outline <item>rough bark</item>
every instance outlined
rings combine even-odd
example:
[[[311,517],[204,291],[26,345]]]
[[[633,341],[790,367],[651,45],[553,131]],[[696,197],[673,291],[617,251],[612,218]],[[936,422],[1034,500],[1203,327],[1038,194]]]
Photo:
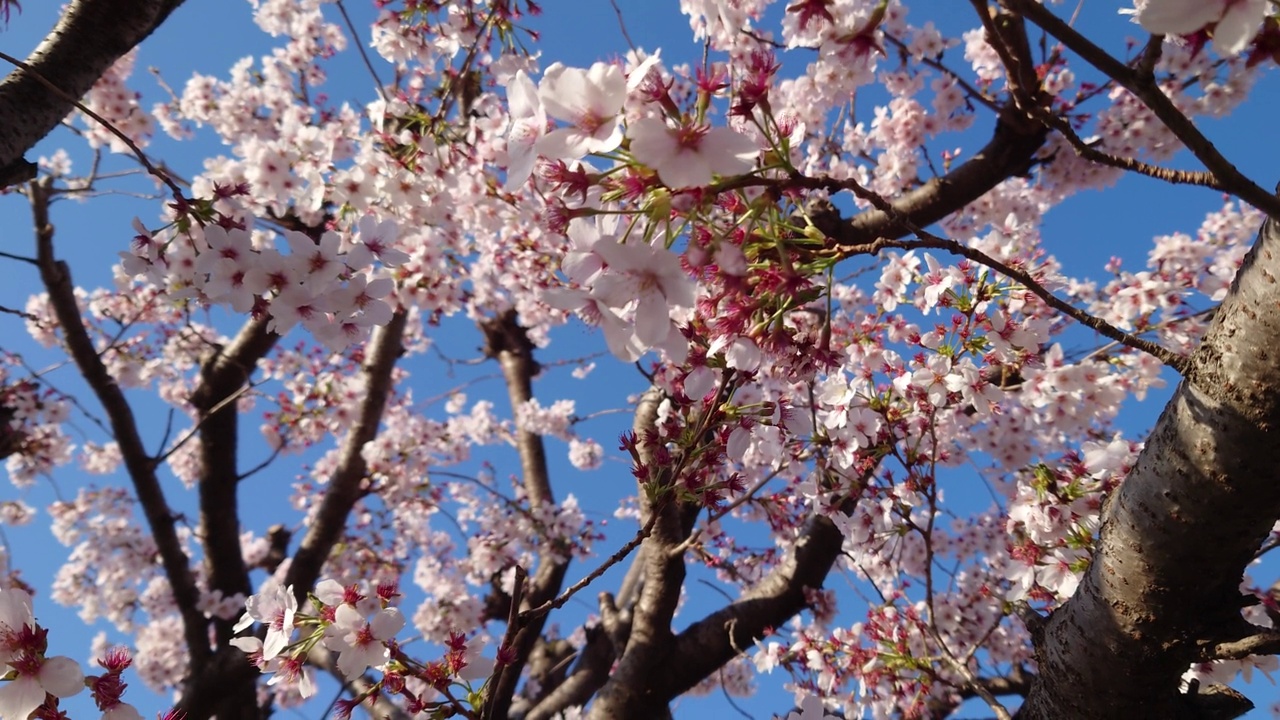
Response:
[[[184,0],[73,0],[57,24],[26,60],[31,69],[65,93],[64,97],[52,92],[31,72],[16,68],[0,84],[0,177],[8,180],[5,185],[18,181],[34,169],[22,156],[59,124],[73,109],[72,100],[82,97],[111,65],[154,31]]]
[[[1190,718],[1199,716],[1191,697],[1179,692],[1179,678],[1190,664],[1215,657],[1222,645],[1261,633],[1241,619],[1242,600],[1238,588],[1244,570],[1280,515],[1280,467],[1273,456],[1280,430],[1280,291],[1280,227],[1268,219],[1189,367],[1187,375],[1161,416],[1133,470],[1104,509],[1100,543],[1091,566],[1074,597],[1050,616],[1037,646],[1039,674],[1019,718],[1089,717],[1099,719],[1141,717]]]

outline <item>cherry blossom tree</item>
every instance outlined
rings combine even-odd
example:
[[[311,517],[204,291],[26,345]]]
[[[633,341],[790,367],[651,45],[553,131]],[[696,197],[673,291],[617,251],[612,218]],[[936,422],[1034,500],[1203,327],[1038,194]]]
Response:
[[[52,371],[32,364],[17,343],[0,348],[0,452],[17,497],[0,502],[0,524],[47,524],[68,552],[50,588],[29,585],[6,547],[0,582],[0,718],[56,717],[84,687],[103,718],[141,718],[123,673],[177,699],[168,717],[258,718],[291,706],[325,711],[320,687],[340,687],[334,717],[663,718],[682,696],[717,691],[740,698],[771,682],[795,697],[780,718],[947,717],[975,698],[1001,718],[1237,718],[1253,704],[1228,683],[1278,667],[1280,591],[1255,563],[1280,544],[1280,477],[1270,453],[1280,421],[1280,199],[1235,167],[1203,133],[1204,120],[1232,115],[1278,56],[1280,23],[1263,0],[1143,0],[1123,9],[1015,0],[938,5],[887,0],[681,0],[700,55],[639,46],[575,67],[539,43],[540,6],[529,0],[251,1],[244,9],[276,46],[219,74],[160,79],[158,101],[135,89],[134,50],[180,3],[74,0],[41,46],[0,84],[0,179],[34,219],[31,251],[5,246],[0,261],[39,277],[41,293],[0,304],[6,329],[65,357]],[[1067,274],[1044,218],[1132,175],[1223,197],[1195,232],[1155,237],[1141,271],[1113,259],[1101,280]],[[55,228],[57,200],[100,200],[114,188],[145,193],[150,214],[104,233],[120,251],[109,287],[80,287],[81,268]],[[48,636],[74,637],[77,628],[39,623],[50,600],[104,630],[92,644],[98,669],[51,650]],[[213,136],[225,151],[186,173],[159,153],[157,134],[182,142]],[[1121,410],[1178,378],[1155,428],[1135,436]],[[365,73],[358,101],[333,101],[327,75],[342,63]],[[1074,12],[1131,34],[1127,47],[1089,37]],[[48,507],[31,507],[23,494],[39,482],[75,484]],[[67,148],[30,160],[35,143],[62,123]],[[607,496],[606,517],[582,498]],[[457,350],[470,332],[478,357]]]

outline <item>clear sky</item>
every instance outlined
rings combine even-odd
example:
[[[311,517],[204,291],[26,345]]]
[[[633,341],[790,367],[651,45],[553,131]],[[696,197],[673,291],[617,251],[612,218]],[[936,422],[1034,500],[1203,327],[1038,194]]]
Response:
[[[1048,215],[1043,231],[1047,248],[1063,262],[1066,274],[1104,279],[1103,266],[1112,255],[1122,255],[1131,270],[1143,266],[1152,235],[1193,230],[1222,200],[1210,190],[1172,187],[1146,178],[1128,177],[1108,191],[1082,194]],[[156,66],[168,84],[179,90],[193,71],[222,77],[239,57],[267,53],[273,42],[252,24],[250,3],[233,0],[188,0],[153,37],[144,42],[131,86],[143,93],[145,108],[165,97],[145,68]],[[133,234],[128,223],[136,215],[151,223],[159,210],[157,202],[122,195],[56,205],[53,213],[59,251],[70,260],[78,283],[86,287],[110,283],[110,266]],[[627,47],[615,8],[606,0],[545,0],[545,15],[532,23],[542,34],[543,65],[555,60],[579,66],[621,55]],[[53,573],[68,551],[50,537],[46,521],[24,528],[4,528],[16,568],[42,594],[36,598],[37,616],[50,628],[53,649],[85,661],[91,634],[70,611],[50,603],[47,592]],[[1279,177],[1280,144],[1273,142],[1275,99],[1280,86],[1272,72],[1257,89],[1257,97],[1231,118],[1205,124],[1209,134],[1245,174],[1268,186]],[[674,0],[617,0],[629,37],[647,50],[660,48],[667,62],[696,61],[702,54]],[[631,481],[621,462],[586,479],[566,465],[563,445],[551,440],[555,474],[568,478],[593,520],[611,520],[622,483]],[[23,57],[55,22],[59,3],[30,1],[0,36],[0,50]],[[374,89],[357,55],[349,51],[330,64],[329,96],[360,106],[374,98]],[[1120,54],[1126,35],[1137,36],[1137,29],[1114,13],[1121,3],[1085,2],[1077,25]],[[18,495],[40,510],[56,497],[71,498],[84,482],[122,482],[124,477],[88,478],[69,466],[26,492],[0,484],[0,499]],[[228,151],[207,133],[200,141],[177,144],[159,135],[150,152],[187,177],[199,171],[203,157]],[[28,206],[22,197],[0,197],[0,251],[29,254],[32,244]],[[753,718],[767,718],[790,708],[790,694],[781,689],[783,676],[759,678],[760,694],[738,704]],[[59,357],[30,343],[16,318],[0,315],[0,347],[23,353],[35,367],[54,364]],[[968,3],[917,1],[910,19],[923,23],[925,8],[943,8],[934,21],[945,31],[973,26]],[[6,263],[0,305],[20,308],[39,280],[24,267]],[[551,355],[563,359],[600,350],[600,340],[573,326],[558,333]],[[678,718],[737,717],[735,711],[717,693],[708,698],[682,700],[675,711]],[[1125,427],[1136,434],[1149,427],[1169,394],[1167,390],[1126,408]],[[565,369],[553,372],[537,386],[544,397],[572,397],[582,392]],[[475,357],[479,338],[457,324],[444,344],[455,358]],[[617,430],[627,426],[614,415],[587,429],[613,455]],[[87,157],[74,137],[61,130],[28,157],[66,145],[81,164]],[[721,600],[716,594],[692,583],[686,620]],[[154,445],[164,421],[160,406],[137,395]],[[148,712],[165,705],[136,680],[126,698]],[[467,390],[473,398],[492,396],[502,409],[507,405],[501,386],[494,382]],[[260,531],[277,518],[269,501],[245,518]],[[1263,710],[1279,696],[1265,681],[1247,691]],[[348,6],[363,33],[372,14],[369,2],[350,0]],[[50,375],[56,387],[71,393],[80,384],[66,367]],[[990,127],[990,118],[979,118],[967,149],[974,149]],[[92,717],[86,695],[71,704],[73,718]],[[101,432],[85,421],[75,420],[86,439],[102,442]],[[625,370],[614,370],[619,382],[639,390],[640,378]],[[502,474],[512,471],[511,458],[496,452],[491,458]],[[614,538],[631,535],[625,520],[609,528]],[[283,712],[282,717],[319,718],[322,708],[299,713]],[[131,169],[132,162],[111,158],[103,169]],[[284,487],[295,471],[287,462],[276,491]],[[419,398],[442,391],[440,384],[422,386]],[[590,566],[575,562],[569,578],[579,577]],[[869,115],[874,98],[859,98],[860,110]],[[617,572],[603,578],[603,587],[617,586]],[[445,387],[467,379],[461,369],[455,380],[446,376]],[[982,707],[971,707],[967,717],[989,715]],[[1182,167],[1195,168],[1185,153],[1176,160]],[[590,405],[590,399],[580,399],[580,410],[602,409]],[[839,587],[845,580],[834,576],[828,584]],[[583,602],[578,619],[591,609]],[[845,616],[856,621],[858,609]]]

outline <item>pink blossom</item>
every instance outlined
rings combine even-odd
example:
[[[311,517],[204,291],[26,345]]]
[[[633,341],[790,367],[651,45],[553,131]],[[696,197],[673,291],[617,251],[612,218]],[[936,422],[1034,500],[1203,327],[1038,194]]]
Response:
[[[760,150],[752,139],[731,129],[722,127],[692,126],[671,127],[661,120],[654,118],[643,118],[631,124],[628,129],[632,152],[636,160],[654,169],[665,184],[673,189],[705,186],[711,183],[714,175],[731,176],[749,172],[753,167]]]
[[[509,122],[507,138],[507,173],[504,189],[511,191],[523,184],[531,174],[537,155],[536,146],[546,132],[547,117],[535,85],[523,70],[519,70],[513,77],[507,87]]]
[[[1243,52],[1257,35],[1269,7],[1268,0],[1148,0],[1136,10],[1136,20],[1148,31],[1154,34],[1189,35],[1198,31],[1208,25],[1215,25],[1212,32],[1214,48],[1219,54],[1229,56]]]
[[[799,703],[799,709],[788,714],[786,720],[834,720],[840,716],[827,714],[823,701],[819,695],[810,694],[805,696]]]
[[[339,257],[341,238],[335,231],[325,231],[317,241],[302,233],[294,231],[286,231],[283,235],[291,251],[289,260],[300,272],[303,282],[322,288],[337,280],[347,269]]]
[[[607,239],[595,244],[594,248],[605,260],[609,268],[595,280],[591,294],[613,307],[621,307],[636,300],[636,335],[638,340],[649,348],[664,343],[672,330],[671,312],[676,309],[693,307],[695,297],[695,284],[681,266],[678,257],[668,249],[644,244],[620,244]]]
[[[546,157],[568,160],[578,160],[591,153],[604,153],[616,149],[623,139],[619,116],[626,98],[626,82],[621,66],[597,62],[588,70],[572,68],[556,63],[547,68],[537,91],[547,115],[571,125],[553,130],[536,143],[537,151]]]
[[[248,628],[256,621],[267,626],[266,638],[263,642],[263,659],[269,661],[281,653],[290,642],[294,627],[294,617],[297,605],[292,586],[285,587],[275,580],[268,580],[257,594],[249,597],[246,602],[246,611],[232,629],[238,633]]]
[[[60,698],[71,697],[84,689],[84,675],[77,662],[65,656],[44,657],[45,644],[43,632],[36,623],[32,614],[30,597],[25,591],[15,588],[0,589],[0,674],[13,673],[13,677],[0,686],[0,718],[25,718],[46,700],[46,692]]]
[[[386,641],[391,639],[405,626],[405,619],[397,608],[386,608],[379,610],[368,620],[352,605],[344,603],[336,607],[334,623],[325,632],[325,646],[339,653],[337,663],[344,676],[350,679],[357,676],[370,666],[383,664],[389,657]]]
[[[569,460],[576,469],[584,471],[597,469],[601,466],[603,458],[603,448],[593,440],[581,440],[574,438],[569,441]]]
[[[393,247],[399,233],[398,224],[394,219],[378,220],[369,214],[358,220],[358,242],[347,254],[347,264],[353,269],[361,269],[367,267],[375,258],[388,267],[398,267],[409,260],[407,253]]]

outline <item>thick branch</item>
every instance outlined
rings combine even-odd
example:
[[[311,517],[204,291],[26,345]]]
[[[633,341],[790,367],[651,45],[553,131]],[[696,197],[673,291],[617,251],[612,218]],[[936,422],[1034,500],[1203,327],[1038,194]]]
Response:
[[[650,531],[635,562],[643,564],[644,579],[632,615],[631,629],[626,647],[621,653],[616,668],[591,705],[592,720],[665,717],[669,715],[668,699],[652,692],[652,678],[663,670],[662,666],[672,647],[671,621],[676,609],[686,573],[683,552],[673,552],[689,534],[697,511],[689,512],[677,499],[675,489],[679,469],[659,464],[654,460],[654,447],[659,441],[656,431],[658,407],[664,395],[658,388],[651,388],[643,397],[637,409],[634,422],[635,440],[643,471],[641,487],[641,512]]]
[[[48,218],[49,179],[28,184],[35,228],[38,262],[43,283],[49,295],[50,304],[61,328],[68,353],[106,412],[135,492],[156,544],[164,571],[183,621],[184,634],[193,667],[199,667],[210,654],[206,617],[197,607],[199,597],[187,556],[183,550],[176,531],[174,518],[155,472],[155,462],[148,454],[141,439],[133,411],[122,391],[103,363],[82,321],[69,268],[65,262],[56,259],[53,246],[53,228]]]
[[[973,682],[958,688],[958,692],[950,698],[939,698],[928,702],[930,716],[938,718],[948,717],[957,710],[964,701],[976,697],[980,697],[980,693],[993,697],[1013,695],[1025,697],[1029,690],[1034,676],[1026,671],[1023,666],[1017,665],[1007,676],[977,677]]]
[[[377,329],[368,344],[368,350],[362,371],[365,379],[364,396],[355,422],[344,440],[337,466],[327,485],[324,498],[294,556],[284,583],[293,587],[300,604],[319,578],[321,570],[345,528],[348,516],[355,503],[365,494],[366,465],[361,452],[364,446],[375,438],[391,391],[391,376],[396,363],[402,353],[402,339],[406,324],[406,311],[402,310],[395,314],[387,326]]]
[[[971,158],[943,176],[935,178],[891,201],[892,213],[876,208],[864,211],[838,226],[828,233],[837,244],[846,245],[867,243],[882,237],[899,238],[912,232],[901,221],[904,217],[917,227],[926,227],[941,220],[978,199],[1009,178],[1029,173],[1036,152],[1041,148],[1047,136],[1047,130],[1039,125],[1026,122],[1009,109],[996,123],[991,140]]]
[[[1236,639],[1219,642],[1205,649],[1202,655],[1202,661],[1233,659],[1241,659],[1256,655],[1267,655],[1280,654],[1280,632],[1270,628],[1249,626],[1249,632]]]
[[[782,626],[807,606],[804,589],[820,589],[839,555],[844,537],[831,520],[823,516],[814,516],[808,522],[791,556],[739,599],[698,621],[677,636],[667,660],[661,667],[661,674],[654,684],[657,695],[670,699],[683,693],[732,659],[752,646],[769,631]]]
[[[30,167],[22,155],[51,131],[70,113],[74,99],[84,96],[104,72],[121,57],[154,31],[183,0],[73,0],[53,30],[26,60],[30,68],[63,91],[64,97],[52,93],[29,71],[16,69],[0,83],[0,176],[21,177],[19,170]]]
[[[541,370],[533,355],[533,345],[512,309],[497,317],[481,322],[480,327],[486,338],[486,353],[498,361],[503,373],[513,411],[518,413],[521,407],[533,399],[532,379]],[[546,621],[546,614],[513,613],[519,627],[512,633],[509,628],[511,663],[500,669],[486,702],[484,717],[507,718],[524,667],[540,636]],[[517,426],[516,445],[521,461],[523,486],[531,508],[555,506],[542,435]],[[528,584],[520,610],[536,608],[553,600],[562,587],[569,562],[569,552],[560,540],[547,538],[541,549],[537,567]]]
[[[587,630],[585,646],[568,677],[558,684],[523,715],[523,720],[549,720],[557,714],[571,707],[585,705],[607,680],[610,668],[619,650],[612,641],[607,630],[598,625]]]
[[[1185,379],[1164,411],[1131,472],[1103,510],[1100,540],[1093,561],[1074,597],[1050,616],[1036,651],[1040,674],[1018,716],[1024,718],[1197,717],[1192,697],[1178,692],[1180,675],[1209,648],[1229,649],[1241,636],[1241,575],[1280,515],[1280,468],[1267,448],[1276,447],[1280,418],[1280,311],[1276,289],[1280,271],[1280,229],[1268,219],[1188,368]]]
[[[241,593],[248,597],[252,589],[240,542],[240,522],[237,489],[239,477],[237,466],[239,452],[238,422],[239,414],[235,399],[246,386],[257,363],[273,347],[279,336],[266,330],[267,318],[262,317],[248,321],[228,347],[219,349],[206,360],[200,372],[200,381],[190,399],[197,410],[200,436],[201,477],[198,483],[201,537],[204,551],[206,574],[210,590],[219,590],[225,598]],[[215,620],[217,647],[227,646],[233,636],[231,620]],[[241,692],[246,707],[256,707],[255,683],[250,682],[227,688],[227,692]]]
[[[392,372],[402,351],[401,342],[406,323],[404,310],[396,313],[388,325],[377,330],[369,342],[364,366],[365,394],[355,422],[343,442],[339,460],[319,509],[291,562],[284,584],[293,586],[300,603],[313,588],[324,564],[343,531],[351,509],[363,494],[366,466],[361,453],[362,448],[376,436],[391,389]],[[253,681],[259,674],[241,651],[230,645],[221,645],[207,672],[188,680],[178,709],[186,713],[188,720],[204,720],[212,715],[233,716],[218,712],[218,705],[225,701],[223,689]],[[253,367],[242,362],[258,353],[265,353],[273,341],[249,325],[236,339],[220,361],[216,359],[206,366],[209,386],[224,389],[245,382]]]

